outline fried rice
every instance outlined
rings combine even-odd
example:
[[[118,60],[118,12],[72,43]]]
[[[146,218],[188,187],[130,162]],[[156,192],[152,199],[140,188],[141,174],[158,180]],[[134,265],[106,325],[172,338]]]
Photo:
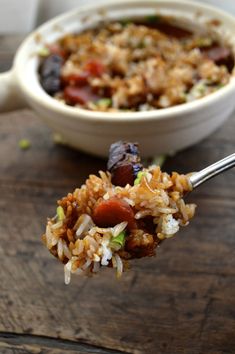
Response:
[[[58,201],[57,214],[48,220],[45,233],[42,237],[44,243],[51,253],[64,264],[65,284],[70,283],[71,274],[86,275],[91,275],[98,272],[103,267],[114,267],[119,278],[127,267],[129,259],[155,255],[156,249],[163,240],[173,237],[179,230],[179,228],[188,225],[190,219],[194,216],[196,204],[186,204],[183,198],[192,188],[189,179],[189,175],[181,175],[175,172],[170,175],[161,171],[160,166],[150,166],[139,173],[133,186],[128,184],[124,187],[114,186],[111,180],[111,173],[100,171],[99,176],[91,175],[82,186]],[[113,200],[120,201],[129,207],[133,213],[135,226],[129,227],[128,218],[119,221],[114,225],[103,227],[98,226],[95,222],[94,212],[101,203],[108,203]]]
[[[169,22],[165,17],[157,16],[140,20],[136,19],[127,22],[119,21],[104,23],[96,28],[88,29],[81,33],[69,34],[60,39],[53,45],[48,46],[48,57],[43,60],[40,70],[41,84],[47,92],[60,101],[69,105],[95,111],[113,112],[118,111],[146,111],[170,107],[198,99],[218,90],[230,81],[230,74],[234,65],[234,59],[231,49],[225,44],[221,44],[213,33],[199,31],[191,32],[171,24],[172,18]]]

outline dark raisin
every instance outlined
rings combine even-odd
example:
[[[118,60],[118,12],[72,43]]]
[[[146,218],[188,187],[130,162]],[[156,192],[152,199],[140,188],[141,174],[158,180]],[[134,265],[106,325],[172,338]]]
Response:
[[[53,77],[47,77],[43,79],[42,79],[41,83],[44,89],[49,95],[53,95],[60,91],[61,87],[61,82],[59,78],[56,78],[52,76]]]
[[[40,72],[41,76],[42,77],[44,78],[50,76],[60,76],[60,70],[63,62],[63,58],[60,55],[56,54],[51,54],[43,60],[42,64],[41,64],[39,72]]]
[[[60,55],[56,54],[52,54],[50,55],[44,59],[41,64],[39,69],[39,73],[41,78],[41,82],[42,86],[47,93],[51,95],[53,95],[61,89],[61,81],[60,76],[61,68],[63,64],[63,59]]]

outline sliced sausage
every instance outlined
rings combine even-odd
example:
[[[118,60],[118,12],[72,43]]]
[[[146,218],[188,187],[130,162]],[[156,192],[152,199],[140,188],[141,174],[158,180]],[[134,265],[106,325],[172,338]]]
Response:
[[[89,73],[87,72],[82,72],[78,74],[76,73],[61,77],[64,85],[77,86],[82,86],[87,85],[89,76]]]
[[[103,76],[101,75],[105,72],[105,68],[104,65],[99,61],[94,59],[89,61],[85,64],[85,71],[87,71],[91,76],[98,77]]]
[[[79,87],[73,86],[66,86],[64,90],[64,97],[67,103],[72,105],[79,104],[84,104],[88,102],[89,101],[93,102],[98,100],[100,97],[95,94],[92,90],[90,86]]]
[[[138,172],[143,168],[140,162],[140,157],[137,143],[133,143],[119,141],[111,145],[109,154],[109,158],[107,168],[111,172],[112,178],[112,184],[124,187],[127,184],[133,185]]]
[[[134,212],[130,206],[127,202],[121,199],[114,197],[107,200],[103,200],[95,207],[93,215],[93,220],[97,226],[102,227],[112,227],[124,221],[128,222],[128,229],[131,230],[136,228],[136,223],[134,215]]]
[[[218,45],[215,45],[201,49],[204,54],[218,65],[225,65],[227,68],[229,72],[231,72],[234,66],[234,58],[232,53],[230,49],[229,48]]]
[[[131,163],[121,163],[113,170],[112,175],[112,183],[119,186],[124,187],[128,184],[133,185],[137,174],[142,168],[142,166],[138,164],[139,165],[134,165]]]

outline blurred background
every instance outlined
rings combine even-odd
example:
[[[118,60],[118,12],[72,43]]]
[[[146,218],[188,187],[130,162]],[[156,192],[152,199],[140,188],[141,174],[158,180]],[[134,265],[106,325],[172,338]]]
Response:
[[[30,0],[0,0],[0,34],[9,33],[26,33],[32,30],[38,25],[53,17],[70,9],[78,7],[84,4],[92,3],[100,0]],[[196,0],[198,1],[218,6],[235,15],[235,0]]]

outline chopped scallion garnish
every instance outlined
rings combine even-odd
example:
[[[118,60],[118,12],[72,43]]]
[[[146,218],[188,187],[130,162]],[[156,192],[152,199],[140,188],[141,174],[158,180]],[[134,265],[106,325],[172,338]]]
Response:
[[[137,175],[137,177],[134,182],[134,185],[138,185],[141,181],[142,177],[146,174],[145,173],[144,171],[139,171]]]
[[[25,150],[29,149],[31,145],[30,141],[27,139],[22,139],[19,141],[19,145],[20,149]]]
[[[43,47],[39,49],[38,54],[40,56],[45,57],[49,55],[50,54],[50,50],[46,47]]]
[[[112,99],[110,98],[103,98],[101,99],[97,101],[96,100],[96,105],[101,108],[107,108],[111,106],[112,104]]]
[[[144,41],[140,41],[137,46],[138,49],[142,49],[146,47],[145,42]]]
[[[120,234],[115,237],[112,237],[111,241],[110,239],[110,246],[116,248],[120,249],[120,248],[124,247],[126,234],[125,235],[125,231],[122,231]]]
[[[146,16],[145,20],[149,23],[156,23],[160,21],[161,20],[161,16],[157,15],[148,15],[150,16]]]
[[[132,23],[132,21],[130,19],[126,18],[127,19],[123,19],[119,21],[122,26],[126,26]]]
[[[64,210],[61,206],[58,206],[57,209],[57,217],[58,221],[63,221],[65,219],[65,215]]]
[[[211,38],[206,37],[206,38],[201,37],[197,39],[196,40],[196,45],[201,48],[203,47],[207,47],[211,46],[213,42]]]
[[[167,155],[161,155],[154,157],[154,158],[152,162],[153,165],[156,165],[162,167],[167,157]]]

